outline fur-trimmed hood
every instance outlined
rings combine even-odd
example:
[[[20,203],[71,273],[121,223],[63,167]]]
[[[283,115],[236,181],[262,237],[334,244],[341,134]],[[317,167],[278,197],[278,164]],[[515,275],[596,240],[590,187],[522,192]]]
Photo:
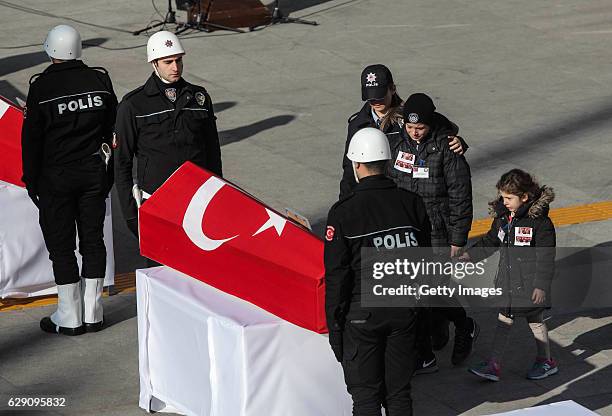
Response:
[[[526,202],[517,212],[517,217],[528,217],[533,219],[543,217],[548,215],[550,205],[555,197],[554,189],[545,185],[540,188],[539,193],[534,200]],[[494,218],[498,218],[508,213],[507,208],[503,205],[503,201],[501,197],[489,202],[489,215]]]

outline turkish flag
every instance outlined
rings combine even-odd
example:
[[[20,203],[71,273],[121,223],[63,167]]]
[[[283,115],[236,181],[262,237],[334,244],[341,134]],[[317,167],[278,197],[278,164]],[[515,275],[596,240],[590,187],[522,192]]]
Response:
[[[21,144],[21,132],[23,121],[23,113],[21,109],[0,95],[0,147],[2,154],[2,163],[0,163],[0,181],[6,182],[23,187],[26,185],[21,181],[22,173]]]
[[[139,210],[140,246],[143,255],[254,304],[292,323],[319,333],[325,333],[323,243],[321,239],[270,208],[234,185],[187,161],[143,205]]]

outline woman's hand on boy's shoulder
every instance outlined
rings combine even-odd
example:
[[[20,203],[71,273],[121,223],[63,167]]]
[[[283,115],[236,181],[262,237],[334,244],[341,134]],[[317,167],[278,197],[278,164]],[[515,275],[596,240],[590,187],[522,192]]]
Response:
[[[453,136],[452,135],[448,136],[449,141],[450,139],[449,145],[449,149],[455,153],[462,155],[467,151],[467,147],[466,146],[465,150],[462,142],[462,138],[459,136]]]

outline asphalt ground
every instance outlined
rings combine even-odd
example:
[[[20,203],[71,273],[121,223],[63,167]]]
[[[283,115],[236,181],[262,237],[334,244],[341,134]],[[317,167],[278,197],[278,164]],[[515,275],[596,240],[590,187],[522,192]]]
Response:
[[[608,89],[612,76],[608,44],[612,37],[612,5],[605,1],[518,1],[502,3],[483,0],[410,0],[283,1],[292,15],[317,20],[320,26],[278,25],[243,34],[223,32],[184,34],[186,80],[206,86],[215,102],[226,177],[277,209],[293,208],[309,218],[320,234],[329,208],[337,198],[348,116],[360,108],[359,74],[365,65],[381,62],[391,67],[402,98],[420,90],[433,96],[439,111],[458,124],[470,147],[467,156],[473,175],[475,218],[485,217],[497,178],[513,166],[525,169],[556,190],[555,208],[612,200],[610,173],[612,158],[612,98]],[[32,308],[0,313],[0,407],[2,411],[6,396],[66,396],[67,406],[45,414],[142,415],[137,406],[138,390],[137,345],[134,293],[127,293],[104,299],[111,327],[100,333],[73,338],[49,337],[38,330],[38,320],[52,311],[52,307]],[[414,396],[417,415],[485,414],[570,398],[602,414],[612,414],[610,376],[612,319],[608,310],[556,311],[550,322],[553,351],[561,360],[561,374],[541,382],[528,382],[521,377],[530,360],[531,342],[523,327],[508,355],[508,375],[501,384],[481,384],[469,379],[464,369],[449,369],[447,349],[440,355],[444,369],[437,375],[415,379]],[[73,22],[85,39],[84,61],[109,69],[118,97],[142,84],[151,71],[145,57],[146,37],[127,34],[157,18],[149,0],[93,2],[95,1],[0,1],[0,95],[26,97],[29,78],[49,63],[40,46],[48,30],[56,24]],[[558,241],[559,246],[584,247],[610,243],[611,220],[560,227]],[[116,273],[130,272],[144,264],[117,208],[114,213]],[[480,338],[484,343],[493,327],[494,316],[476,311],[485,329]],[[165,1],[155,3],[163,11]]]

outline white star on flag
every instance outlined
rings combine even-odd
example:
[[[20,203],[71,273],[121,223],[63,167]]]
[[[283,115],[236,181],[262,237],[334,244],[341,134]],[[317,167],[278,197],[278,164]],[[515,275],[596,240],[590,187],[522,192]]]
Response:
[[[367,82],[372,82],[376,81],[376,74],[372,73],[368,73],[367,76]]]
[[[269,217],[268,221],[261,226],[259,230],[255,232],[252,236],[254,236],[268,229],[269,228],[274,227],[279,237],[281,234],[287,221],[287,220],[269,209],[265,208],[266,212],[268,213]]]

